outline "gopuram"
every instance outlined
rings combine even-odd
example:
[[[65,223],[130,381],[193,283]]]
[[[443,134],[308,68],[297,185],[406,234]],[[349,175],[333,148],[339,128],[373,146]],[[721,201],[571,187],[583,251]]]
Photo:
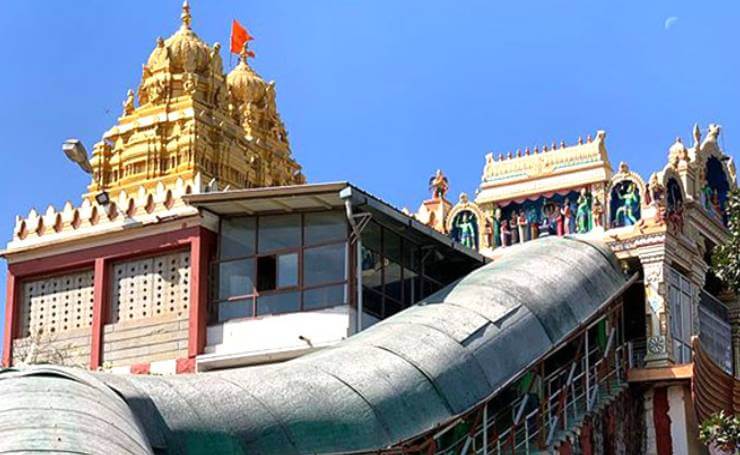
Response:
[[[698,125],[694,126],[688,148],[679,137],[668,147],[665,166],[644,179],[623,162],[613,169],[607,152],[605,131],[599,131],[568,146],[564,141],[496,155],[487,153],[480,184],[473,200],[463,192],[454,206],[444,198],[450,185],[440,170],[432,181],[432,198],[423,202],[414,217],[457,241],[495,260],[506,249],[543,237],[573,235],[585,239],[598,239],[609,245],[629,270],[640,271],[644,281],[646,362],[653,365],[683,364],[691,361],[691,336],[700,332],[700,311],[708,311],[698,303],[733,298],[722,294],[717,278],[709,273],[712,248],[728,240],[725,207],[728,190],[736,186],[735,164],[719,145],[720,125],[710,124],[703,132]],[[728,344],[718,347],[723,364],[728,368],[732,363],[725,304],[718,304],[726,322],[720,326],[704,329],[721,331]]]

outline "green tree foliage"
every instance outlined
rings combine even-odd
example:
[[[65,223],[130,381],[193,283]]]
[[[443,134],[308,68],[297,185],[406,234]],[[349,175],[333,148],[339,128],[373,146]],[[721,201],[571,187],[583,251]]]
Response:
[[[728,196],[726,202],[726,209],[728,220],[728,226],[730,233],[730,238],[728,242],[715,248],[712,258],[712,267],[714,272],[724,283],[727,287],[736,293],[740,293],[740,191],[736,188],[728,192]]]
[[[740,448],[740,417],[727,415],[722,410],[718,413],[714,414],[704,421],[700,427],[700,432],[699,437],[702,443],[708,446],[713,446],[728,453],[737,453]]]

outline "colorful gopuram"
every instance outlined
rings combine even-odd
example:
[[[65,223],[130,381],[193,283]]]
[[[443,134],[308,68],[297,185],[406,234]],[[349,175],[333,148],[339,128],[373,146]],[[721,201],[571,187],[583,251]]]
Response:
[[[486,156],[481,182],[474,201],[462,192],[456,205],[444,209],[446,216],[443,222],[431,217],[427,208],[437,197],[425,202],[415,216],[461,243],[495,259],[504,249],[545,236],[573,235],[603,241],[611,247],[629,270],[638,270],[644,277],[646,360],[653,365],[681,364],[691,360],[691,336],[700,333],[700,302],[732,297],[723,294],[710,270],[709,257],[714,246],[726,241],[728,234],[724,212],[728,190],[736,186],[735,166],[732,158],[722,150],[718,141],[720,126],[711,123],[703,133],[697,124],[691,133],[692,143],[687,147],[679,137],[668,149],[665,166],[644,179],[622,161],[614,170],[607,155],[605,131],[571,145],[563,142],[520,150],[513,153]],[[728,341],[727,345],[718,347],[724,365],[730,367],[732,350]],[[729,326],[726,319],[718,331],[729,341]]]

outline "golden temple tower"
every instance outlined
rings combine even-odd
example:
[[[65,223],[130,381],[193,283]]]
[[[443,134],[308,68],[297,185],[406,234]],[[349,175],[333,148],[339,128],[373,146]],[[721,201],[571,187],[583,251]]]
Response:
[[[248,64],[247,59],[251,54],[245,49],[238,64],[229,75],[224,75],[219,43],[208,46],[191,28],[192,15],[186,0],[182,7],[180,29],[167,39],[158,38],[156,46],[143,67],[137,103],[132,89],[128,91],[118,123],[103,135],[103,139],[94,146],[92,159],[93,179],[84,198],[91,199],[100,192],[107,191],[114,201],[122,193],[132,194],[144,187],[148,192],[161,184],[168,190],[178,182],[197,192],[205,184],[215,180],[219,188],[241,188],[297,184],[305,181],[301,168],[292,157],[286,130],[277,110],[275,84],[265,82]]]

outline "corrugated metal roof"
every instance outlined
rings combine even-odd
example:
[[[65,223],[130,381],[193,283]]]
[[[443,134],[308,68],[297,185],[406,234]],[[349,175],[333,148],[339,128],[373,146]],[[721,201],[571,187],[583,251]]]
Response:
[[[152,447],[176,453],[296,454],[377,450],[420,435],[468,410],[490,396],[548,352],[622,292],[627,283],[612,253],[606,247],[570,238],[546,238],[509,248],[500,260],[479,269],[418,304],[331,348],[286,363],[189,376],[161,377],[94,375],[130,404],[122,415],[132,427],[143,426]],[[13,375],[0,375],[0,395],[22,404],[26,399],[14,382],[20,380]],[[101,394],[99,410],[120,405],[121,399]],[[0,412],[0,428],[13,428],[14,424]],[[62,387],[70,379],[55,379],[55,387]]]

